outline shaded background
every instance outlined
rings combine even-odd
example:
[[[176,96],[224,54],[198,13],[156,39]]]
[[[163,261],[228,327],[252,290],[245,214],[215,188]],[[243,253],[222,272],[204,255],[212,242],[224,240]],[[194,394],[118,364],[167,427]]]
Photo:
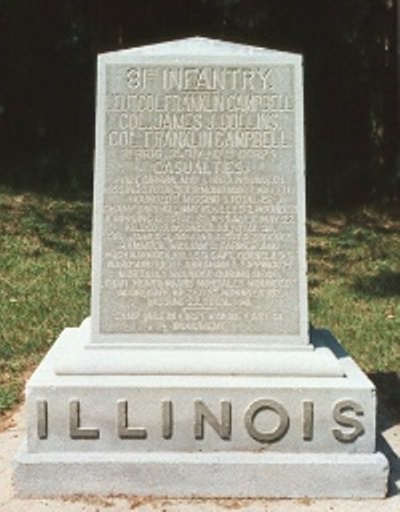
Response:
[[[373,201],[392,203],[400,180],[396,170],[397,117],[396,62],[396,0],[64,0],[0,0],[0,183],[14,188],[46,191],[67,195],[91,194],[93,167],[96,53],[196,35],[200,35],[300,53],[304,54],[307,182],[308,203],[313,207],[367,203]]]

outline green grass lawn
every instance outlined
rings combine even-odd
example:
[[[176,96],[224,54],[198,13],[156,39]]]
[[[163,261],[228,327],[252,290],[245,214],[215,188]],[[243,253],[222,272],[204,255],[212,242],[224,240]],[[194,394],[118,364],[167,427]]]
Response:
[[[69,202],[31,195],[16,195],[1,193],[0,198],[0,315],[1,322],[0,345],[0,410],[8,408],[20,399],[25,377],[38,363],[64,327],[78,325],[89,313],[91,206],[90,202]]]
[[[31,194],[19,195],[4,191],[0,195],[0,316],[1,322],[0,345],[0,412],[8,409],[21,400],[25,380],[55,340],[63,328],[77,326],[89,314],[90,274],[91,202],[67,201]],[[400,345],[399,341],[400,321],[400,271],[399,264],[400,242],[400,219],[372,208],[346,213],[313,216],[308,223],[308,251],[310,318],[313,326],[330,328],[366,372],[400,372]]]
[[[332,330],[345,347],[366,372],[381,372],[400,371],[400,228],[400,221],[392,216],[372,210],[363,209],[349,214],[326,215],[309,219],[308,226],[308,268],[309,302],[311,322],[316,326],[324,326]]]

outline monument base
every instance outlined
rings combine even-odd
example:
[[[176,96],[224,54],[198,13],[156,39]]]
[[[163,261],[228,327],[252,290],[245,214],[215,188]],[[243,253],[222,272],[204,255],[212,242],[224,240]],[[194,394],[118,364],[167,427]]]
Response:
[[[54,496],[80,494],[115,494],[183,497],[385,497],[389,467],[384,456],[376,451],[375,388],[327,330],[314,331],[311,338],[316,346],[330,352],[341,368],[340,376],[244,375],[133,375],[122,374],[92,375],[60,374],[55,371],[64,353],[71,352],[76,334],[82,333],[81,329],[68,329],[56,342],[27,384],[27,441],[15,458],[14,479],[16,493],[20,496]]]

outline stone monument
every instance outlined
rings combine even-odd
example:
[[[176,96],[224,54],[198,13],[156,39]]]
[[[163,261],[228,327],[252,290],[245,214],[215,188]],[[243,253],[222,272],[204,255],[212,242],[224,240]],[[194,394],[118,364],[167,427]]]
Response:
[[[92,287],[91,316],[78,328],[65,329],[27,384],[28,439],[16,457],[14,475],[16,491],[21,496],[49,496],[79,494],[114,494],[216,497],[377,497],[385,495],[388,469],[385,457],[376,451],[375,388],[327,330],[309,330],[306,279],[302,60],[299,55],[199,38],[192,38],[104,54],[99,57],[97,104]]]

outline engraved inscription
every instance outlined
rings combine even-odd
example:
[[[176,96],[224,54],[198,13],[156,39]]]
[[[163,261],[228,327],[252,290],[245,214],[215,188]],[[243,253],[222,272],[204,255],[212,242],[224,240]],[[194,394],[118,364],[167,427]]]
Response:
[[[233,90],[253,90],[257,89],[268,90],[271,86],[270,81],[271,69],[258,67],[254,68],[220,67],[221,68],[205,67],[198,68],[193,66],[189,67],[168,67],[164,68],[138,67],[132,67],[127,70],[126,74],[127,84],[130,89],[146,89],[157,83],[165,90],[198,91],[217,91],[218,89]]]
[[[228,67],[222,66],[180,66],[152,67],[109,64],[106,68],[106,130],[104,135],[105,161],[100,318],[100,333],[185,333],[298,335],[300,330],[297,205],[294,67],[290,65]]]

